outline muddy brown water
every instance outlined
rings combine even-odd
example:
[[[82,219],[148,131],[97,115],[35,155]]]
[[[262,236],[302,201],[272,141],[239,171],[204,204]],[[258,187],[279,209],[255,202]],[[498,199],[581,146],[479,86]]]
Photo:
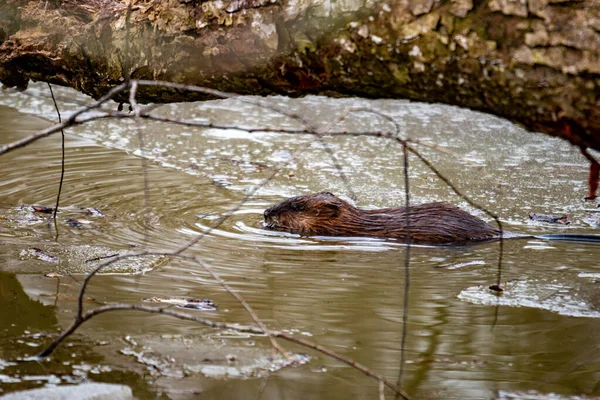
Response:
[[[60,170],[60,142],[58,134],[0,157],[0,293],[3,303],[0,330],[0,387],[2,392],[90,380],[130,384],[139,398],[154,398],[163,393],[174,399],[203,398],[258,398],[263,385],[262,399],[366,399],[378,396],[377,383],[349,367],[323,355],[282,341],[302,365],[290,367],[273,358],[269,342],[263,337],[214,330],[185,321],[128,312],[105,314],[87,323],[48,360],[40,363],[15,363],[17,358],[35,354],[73,320],[80,281],[97,262],[86,260],[139,249],[171,251],[186,243],[232,209],[279,163],[288,161],[300,147],[309,146],[230,218],[186,253],[200,258],[241,294],[268,326],[289,331],[352,358],[395,382],[398,376],[403,315],[405,246],[394,242],[362,239],[303,238],[261,230],[262,210],[290,195],[327,190],[346,197],[348,190],[323,146],[307,136],[236,130],[197,129],[142,122],[145,150],[140,152],[134,123],[123,121],[104,121],[67,130],[67,169],[57,227],[22,205],[54,205]],[[485,289],[496,280],[497,242],[467,247],[413,247],[411,251],[408,326],[403,388],[416,398],[564,398],[600,395],[600,245],[532,240],[506,241],[502,277],[506,290],[500,297]],[[396,117],[405,134],[435,143],[454,154],[420,148],[464,192],[499,215],[508,230],[523,233],[599,233],[589,210],[596,205],[585,201],[587,164],[577,151],[561,141],[526,132],[499,118],[446,106],[390,101],[310,97],[298,100],[275,98],[266,100],[308,116],[322,126],[351,106],[371,107]],[[196,263],[154,256],[120,262],[92,280],[85,307],[114,302],[152,305],[142,300],[151,297],[188,297],[213,300],[218,311],[185,311],[214,321],[252,323],[246,311]],[[401,148],[382,139],[339,137],[325,140],[345,172],[361,207],[386,207],[403,204]],[[0,95],[0,139],[4,144],[45,128],[56,117],[45,86],[34,85],[24,94],[4,92]],[[298,123],[238,101],[164,105],[155,112],[167,116],[205,120],[246,127],[294,127]],[[482,218],[413,157],[410,161],[412,201],[446,200],[459,205]],[[344,126],[349,129],[389,129],[385,120],[364,113],[349,117]],[[569,214],[569,226],[530,224],[528,213]],[[87,98],[67,90],[56,90],[64,114]],[[142,153],[148,161],[149,207],[145,207]],[[105,216],[79,212],[78,207],[99,209]],[[82,226],[69,226],[67,219],[79,220]]]

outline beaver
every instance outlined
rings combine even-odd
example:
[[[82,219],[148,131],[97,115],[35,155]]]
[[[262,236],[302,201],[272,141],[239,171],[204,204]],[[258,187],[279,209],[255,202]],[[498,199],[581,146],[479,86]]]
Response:
[[[427,203],[410,207],[408,214],[408,225],[406,207],[367,210],[358,208],[328,192],[321,192],[316,194],[302,195],[290,198],[264,211],[264,225],[267,229],[288,232],[308,236],[340,236],[351,237],[360,236],[395,239],[406,242],[410,236],[411,242],[419,244],[439,245],[462,244],[492,240],[502,238],[537,238],[549,240],[562,240],[594,242],[600,242],[600,235],[559,234],[534,236],[502,232],[497,228],[453,205],[442,202]]]

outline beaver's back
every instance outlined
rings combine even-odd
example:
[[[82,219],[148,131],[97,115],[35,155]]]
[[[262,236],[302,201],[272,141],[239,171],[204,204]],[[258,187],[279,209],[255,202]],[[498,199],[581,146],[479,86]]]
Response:
[[[499,230],[476,217],[451,204],[439,202],[411,206],[408,215],[408,226],[405,207],[373,210],[360,210],[370,216],[371,223],[380,224],[385,227],[377,236],[407,240],[409,230],[410,232],[411,240],[417,243],[444,244],[495,239],[501,235]]]

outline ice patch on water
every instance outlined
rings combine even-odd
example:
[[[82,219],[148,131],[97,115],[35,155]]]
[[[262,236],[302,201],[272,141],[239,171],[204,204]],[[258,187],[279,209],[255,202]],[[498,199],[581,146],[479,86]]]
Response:
[[[592,273],[580,272],[578,275],[578,277],[583,278],[589,278],[600,279],[600,273]]]
[[[592,305],[581,296],[580,292],[576,289],[560,283],[549,283],[536,280],[520,280],[506,283],[501,293],[493,292],[486,286],[476,286],[465,289],[458,295],[458,299],[475,304],[493,306],[497,305],[515,307],[528,307],[546,310],[567,316],[579,317],[600,318],[600,311],[594,310]]]
[[[507,400],[511,399],[528,400],[581,400],[592,399],[589,397],[578,395],[568,396],[552,393],[541,393],[536,391],[518,392],[511,392],[500,390],[497,395],[496,400]]]

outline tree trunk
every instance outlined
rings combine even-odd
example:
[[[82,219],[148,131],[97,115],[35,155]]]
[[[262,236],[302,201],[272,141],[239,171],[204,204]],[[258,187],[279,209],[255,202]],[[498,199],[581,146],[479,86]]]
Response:
[[[26,87],[28,79],[46,81],[75,88],[97,98],[127,77],[193,84],[243,94],[282,94],[292,96],[315,94],[388,98],[408,98],[421,101],[447,103],[496,114],[535,130],[562,137],[579,146],[600,150],[600,2],[596,0],[215,0],[134,0],[129,24],[127,24],[127,0],[4,0],[0,8],[0,81],[7,86]],[[140,101],[155,102],[198,100],[200,95],[146,87],[138,93]]]

